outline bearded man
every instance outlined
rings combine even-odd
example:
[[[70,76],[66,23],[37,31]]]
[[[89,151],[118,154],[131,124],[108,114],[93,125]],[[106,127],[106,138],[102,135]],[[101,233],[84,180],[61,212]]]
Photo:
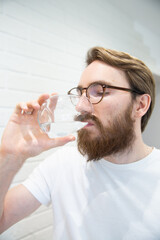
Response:
[[[93,105],[93,112],[89,111],[86,105],[79,102],[76,106],[80,113],[77,118],[88,124],[78,132],[77,147],[63,147],[58,150],[39,165],[25,182],[8,191],[11,181],[26,159],[48,149],[62,145],[75,139],[73,135],[61,138],[49,139],[47,135],[40,130],[37,121],[37,112],[42,104],[49,96],[44,94],[36,101],[18,104],[4,132],[0,150],[0,187],[1,193],[0,228],[2,232],[34,211],[42,204],[47,205],[52,203],[54,224],[53,229],[53,239],[60,240],[102,240],[106,239],[111,240],[121,239],[126,240],[160,240],[160,151],[151,146],[146,145],[142,138],[142,134],[152,113],[155,101],[155,83],[150,70],[142,61],[125,53],[100,47],[94,47],[89,50],[87,56],[87,65],[81,76],[78,86],[68,91],[68,95],[86,96]],[[27,114],[28,110],[32,114]]]

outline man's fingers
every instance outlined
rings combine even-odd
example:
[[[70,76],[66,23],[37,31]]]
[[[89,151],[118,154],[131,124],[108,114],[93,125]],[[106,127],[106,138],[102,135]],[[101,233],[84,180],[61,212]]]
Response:
[[[26,111],[28,109],[26,103],[18,103],[16,106],[16,107],[14,111],[15,113],[19,114]]]
[[[37,99],[39,100],[35,100],[28,102],[24,103],[26,102],[21,102],[17,104],[15,109],[14,112],[18,114],[31,114],[35,111],[33,110],[39,110],[41,105],[43,104],[43,102],[49,98],[49,94],[43,94]]]
[[[37,100],[29,102],[25,105],[27,105],[27,109],[24,113],[29,115],[30,113],[30,115],[34,113],[32,112],[39,110],[40,108],[40,106]]]
[[[31,102],[25,103],[21,103],[17,104],[16,108],[15,109],[15,113],[20,114],[25,114],[23,113],[31,115],[32,114],[34,110],[38,110],[40,108],[39,104],[35,101]]]
[[[40,106],[42,105],[44,101],[48,99],[50,96],[49,94],[43,94],[41,95],[40,95],[37,101]]]
[[[61,146],[62,146],[69,142],[74,141],[75,141],[76,138],[72,135],[70,135],[68,136],[62,137],[51,139],[50,144],[51,144],[50,148]]]

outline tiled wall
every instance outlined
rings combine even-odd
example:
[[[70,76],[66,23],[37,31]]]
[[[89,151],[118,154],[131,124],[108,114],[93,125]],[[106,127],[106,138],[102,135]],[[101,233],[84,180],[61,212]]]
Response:
[[[46,92],[51,93],[55,91],[63,93],[76,85],[78,81],[85,62],[86,51],[91,47],[97,45],[124,51],[126,51],[137,56],[141,55],[143,59],[152,59],[148,46],[144,44],[142,36],[135,30],[133,19],[129,17],[129,14],[121,10],[112,3],[112,0],[48,0],[0,0],[0,137],[14,107],[18,102],[30,100],[37,98],[40,93]],[[52,217],[51,208],[41,207],[36,212],[11,228],[0,236],[0,239],[11,240],[48,240],[52,239]],[[43,158],[49,153],[45,153],[37,157],[27,160],[23,167],[13,181],[13,185],[19,183],[24,180]]]

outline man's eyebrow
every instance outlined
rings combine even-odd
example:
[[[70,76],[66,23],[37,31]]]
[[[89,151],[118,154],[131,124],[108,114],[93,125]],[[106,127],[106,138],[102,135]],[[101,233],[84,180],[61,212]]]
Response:
[[[111,83],[110,83],[105,80],[100,80],[93,82],[96,83],[107,85],[111,85]]]
[[[77,88],[82,89],[83,88],[82,85],[78,85]]]
[[[108,82],[105,81],[107,80],[97,80],[97,81],[90,83],[87,87],[93,84],[102,84],[110,86],[112,85]],[[76,87],[82,89],[83,88],[82,85],[79,85]]]

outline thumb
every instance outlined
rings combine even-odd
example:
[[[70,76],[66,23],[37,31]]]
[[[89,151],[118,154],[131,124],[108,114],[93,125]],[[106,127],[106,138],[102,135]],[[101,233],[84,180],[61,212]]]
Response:
[[[76,138],[72,135],[68,135],[70,136],[61,137],[50,139],[50,148],[59,147],[57,146],[62,146],[70,142],[75,141]]]

